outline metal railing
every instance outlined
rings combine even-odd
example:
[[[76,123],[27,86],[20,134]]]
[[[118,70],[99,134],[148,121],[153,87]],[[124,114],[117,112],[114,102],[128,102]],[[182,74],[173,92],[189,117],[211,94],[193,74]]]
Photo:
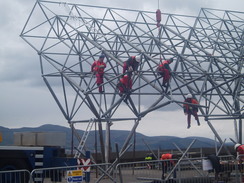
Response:
[[[9,170],[7,171],[0,171],[0,183],[28,183],[30,179],[30,172],[27,170]]]
[[[50,168],[34,169],[31,173],[31,177],[30,183],[37,183],[41,182],[43,183],[60,182],[64,183],[71,182],[94,182],[99,176],[99,175],[103,174],[107,176],[111,176],[104,170],[111,164],[105,163],[103,164],[97,164],[81,165],[77,166],[57,167]],[[40,176],[35,176],[37,175],[42,175]]]
[[[221,156],[220,159],[221,170],[218,174],[218,178],[216,177],[215,170],[211,168],[207,170],[203,170],[203,162],[208,159],[206,157],[200,158],[186,158],[180,161],[182,162],[176,164],[177,159],[167,160],[162,160],[146,161],[126,163],[119,163],[116,167],[116,179],[118,183],[125,183],[146,182],[150,183],[163,182],[168,182],[189,183],[187,182],[196,183],[210,183],[216,181],[217,178],[219,182],[220,181],[225,182],[237,183],[241,182],[242,178],[240,167],[237,160],[234,159],[233,156]]]
[[[143,161],[123,163],[118,163],[114,168],[110,168],[111,164],[93,164],[78,166],[45,168],[39,169],[34,169],[31,173],[27,170],[0,171],[0,183],[58,183],[77,182],[108,183],[112,182],[119,183],[156,183],[160,182],[195,183],[208,183],[216,181],[216,172],[210,168],[206,168],[204,164],[207,159],[205,156],[201,158],[185,158],[179,161],[179,159],[163,160]],[[220,156],[220,160],[221,170],[218,175],[218,181],[226,183],[242,183],[243,165],[232,156]]]

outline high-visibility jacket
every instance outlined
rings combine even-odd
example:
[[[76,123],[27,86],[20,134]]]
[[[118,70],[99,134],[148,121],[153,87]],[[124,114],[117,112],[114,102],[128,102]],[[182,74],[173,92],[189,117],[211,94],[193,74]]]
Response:
[[[184,112],[188,112],[192,110],[194,110],[198,111],[198,107],[196,105],[200,104],[199,103],[196,99],[190,98],[187,99],[183,102],[189,103],[191,104],[183,104],[183,106]],[[192,104],[197,104],[195,105],[190,105]]]
[[[92,71],[95,72],[97,73],[95,74],[104,74],[104,69],[106,68],[106,64],[105,63],[98,60],[96,61],[92,64]]]
[[[150,161],[154,159],[150,156],[146,156],[145,159],[146,161]]]
[[[173,159],[173,154],[167,153],[166,154],[162,154],[160,160],[169,160],[171,161],[165,161],[163,162],[164,166],[170,165],[167,163],[173,164],[171,165],[175,164],[174,160],[170,160],[171,159]]]
[[[132,90],[132,80],[126,75],[122,77],[117,85],[118,89],[119,89],[120,93],[124,93],[130,90],[131,88]]]
[[[170,61],[168,60],[164,60],[158,67],[158,71],[160,72],[164,72],[165,68],[166,69],[170,71],[171,71],[170,65],[169,67]]]
[[[126,75],[124,76],[120,79],[119,83],[123,85],[125,88],[130,89],[132,88],[132,80]]]
[[[173,155],[169,153],[165,153],[167,154],[162,154],[160,159],[163,160],[172,159],[172,157]]]

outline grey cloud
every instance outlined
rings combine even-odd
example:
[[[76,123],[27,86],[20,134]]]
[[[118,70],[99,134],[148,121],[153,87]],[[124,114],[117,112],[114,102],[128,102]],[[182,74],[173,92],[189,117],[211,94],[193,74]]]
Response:
[[[194,15],[196,16],[200,10],[200,8],[202,8],[211,5],[208,2],[208,0],[196,0],[198,1],[192,0],[186,0],[182,1],[178,0],[166,0],[161,2],[162,5],[160,6],[164,7],[168,7],[165,11],[165,12],[170,13],[175,13],[183,10],[184,11],[186,15]],[[212,4],[213,6],[213,3]]]

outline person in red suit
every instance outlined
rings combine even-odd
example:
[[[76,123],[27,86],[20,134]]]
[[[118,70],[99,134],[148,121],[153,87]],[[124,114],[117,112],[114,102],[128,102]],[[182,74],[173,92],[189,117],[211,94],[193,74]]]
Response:
[[[162,85],[165,87],[168,87],[166,86],[170,83],[169,82],[171,75],[171,69],[169,65],[173,62],[173,58],[168,59],[170,60],[165,60],[157,67],[156,72],[163,77],[163,81]]]
[[[106,64],[104,62],[105,55],[103,54],[102,53],[99,57],[99,59],[95,61],[94,62],[91,67],[91,72],[93,72],[96,76],[96,83],[99,88],[99,93],[103,93],[104,92],[102,87],[101,84],[103,84],[104,69],[106,68]]]
[[[121,95],[124,93],[125,93],[129,92],[132,88],[132,82],[131,78],[128,77],[128,75],[124,75],[119,81],[117,85],[118,88],[120,92],[120,96]]]
[[[188,124],[187,128],[189,129],[191,126],[191,115],[193,115],[194,116],[196,121],[197,121],[198,126],[200,126],[200,124],[197,112],[198,112],[198,108],[199,102],[195,99],[193,98],[191,94],[188,94],[186,97],[185,102],[184,100],[183,109],[186,116],[187,114],[187,124]],[[192,104],[194,105],[191,105]]]

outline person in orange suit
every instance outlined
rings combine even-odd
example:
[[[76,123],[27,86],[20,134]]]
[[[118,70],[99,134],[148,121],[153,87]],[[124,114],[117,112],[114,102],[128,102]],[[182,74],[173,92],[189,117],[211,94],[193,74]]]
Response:
[[[186,97],[185,102],[184,100],[183,109],[186,116],[187,114],[187,124],[188,124],[187,128],[188,130],[191,126],[191,115],[193,115],[194,116],[196,121],[197,121],[198,126],[200,126],[200,124],[197,112],[198,112],[198,108],[199,102],[195,99],[193,98],[191,94],[188,94]],[[191,105],[192,104],[194,105]]]
[[[99,93],[103,93],[104,92],[102,87],[101,84],[103,84],[104,69],[106,68],[106,64],[104,62],[105,55],[103,54],[102,53],[99,57],[99,59],[95,61],[94,62],[91,67],[91,72],[93,72],[96,76],[96,83],[99,88]]]
[[[118,88],[120,92],[120,96],[121,95],[124,93],[125,93],[129,92],[132,88],[132,80],[127,76],[129,75],[124,75],[119,81],[117,85]]]
[[[157,67],[156,72],[163,77],[163,81],[162,85],[165,87],[166,87],[170,84],[169,83],[171,76],[171,69],[169,65],[173,62],[173,58],[169,58],[171,59],[165,60]]]

